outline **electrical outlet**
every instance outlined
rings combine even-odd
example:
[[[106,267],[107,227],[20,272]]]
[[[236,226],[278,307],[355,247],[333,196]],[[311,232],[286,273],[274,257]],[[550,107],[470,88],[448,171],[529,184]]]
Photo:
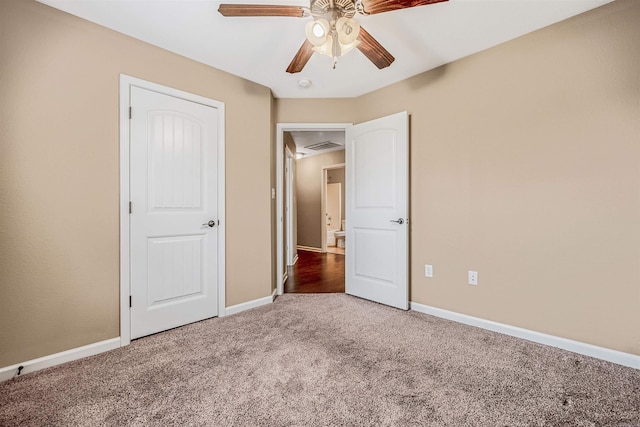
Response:
[[[468,284],[471,285],[477,286],[478,284],[478,272],[474,271],[468,271]]]
[[[434,277],[433,276],[433,266],[431,265],[425,265],[425,277],[430,278]]]

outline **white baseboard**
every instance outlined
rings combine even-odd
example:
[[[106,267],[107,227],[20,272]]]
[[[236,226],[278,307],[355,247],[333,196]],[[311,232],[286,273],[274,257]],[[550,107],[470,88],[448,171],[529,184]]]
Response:
[[[292,265],[295,265],[298,261],[299,258],[297,252],[294,256],[293,260]]]
[[[16,376],[18,371],[21,366],[20,375],[34,372],[46,368],[58,365],[118,348],[122,346],[120,337],[110,339],[57,353],[28,361],[1,368],[0,369],[0,382],[6,381]],[[273,302],[277,294],[277,289],[274,289],[271,295],[267,297],[258,299],[226,308],[226,315],[232,315],[253,308],[268,304]]]
[[[589,344],[542,333],[513,326],[458,313],[414,302],[410,302],[410,309],[419,312],[492,331],[542,344],[570,351],[576,353],[596,358],[637,369],[640,369],[640,356],[635,355]]]
[[[226,308],[226,315],[231,315],[239,313],[246,310],[262,306],[268,304],[272,303],[274,299],[274,294],[273,295],[262,298],[257,299],[243,303],[232,306]],[[278,292],[274,290],[274,293]]]
[[[65,363],[79,359],[115,349],[120,347],[120,337],[110,339],[68,350],[39,358],[27,361],[6,367],[0,368],[0,382],[8,380],[16,376],[21,365],[23,368],[19,374],[22,375]]]
[[[300,246],[300,245],[296,247],[299,250],[322,253],[322,249],[321,248],[305,246]]]
[[[277,287],[275,291],[276,293],[276,295],[282,295],[284,292],[284,288],[287,281],[288,279],[288,275],[286,271],[283,275],[282,282]]]

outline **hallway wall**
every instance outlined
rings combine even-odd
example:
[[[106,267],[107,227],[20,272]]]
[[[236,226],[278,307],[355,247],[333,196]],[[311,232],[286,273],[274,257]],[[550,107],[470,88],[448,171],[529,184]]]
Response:
[[[316,248],[321,248],[322,242],[321,231],[323,216],[321,209],[321,188],[322,168],[326,166],[344,163],[345,159],[343,150],[323,154],[298,159],[296,163],[297,168],[296,185],[297,211],[297,240],[298,245]]]

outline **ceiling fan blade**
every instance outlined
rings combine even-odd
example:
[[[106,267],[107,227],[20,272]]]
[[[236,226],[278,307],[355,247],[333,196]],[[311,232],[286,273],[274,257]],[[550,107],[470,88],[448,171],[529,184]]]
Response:
[[[357,47],[364,55],[380,69],[386,68],[394,62],[395,58],[372,36],[363,28],[361,26],[358,38],[360,42]]]
[[[303,17],[306,13],[305,8],[298,6],[274,5],[262,5],[240,4],[220,4],[218,11],[220,13],[226,17],[241,17],[272,16],[295,17]]]
[[[360,0],[363,12],[366,15],[376,14],[386,12],[403,9],[443,2],[449,0]]]
[[[306,38],[305,40],[286,70],[287,72],[292,74],[300,72],[304,68],[308,61],[311,57],[313,53],[313,46]]]

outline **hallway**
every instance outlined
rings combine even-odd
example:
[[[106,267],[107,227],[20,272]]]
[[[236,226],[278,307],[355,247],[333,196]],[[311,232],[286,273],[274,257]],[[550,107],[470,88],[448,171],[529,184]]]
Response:
[[[330,253],[322,253],[298,250],[298,260],[296,264],[287,268],[288,278],[285,284],[284,289],[285,293],[345,293],[345,255]]]

